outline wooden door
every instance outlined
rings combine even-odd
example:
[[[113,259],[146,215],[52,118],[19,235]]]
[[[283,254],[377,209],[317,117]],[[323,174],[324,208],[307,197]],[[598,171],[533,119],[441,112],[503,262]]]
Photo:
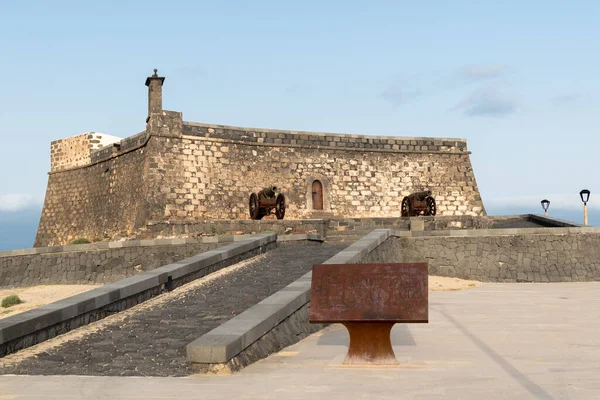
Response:
[[[320,181],[316,180],[312,183],[312,197],[313,209],[316,210],[323,210],[323,187]]]

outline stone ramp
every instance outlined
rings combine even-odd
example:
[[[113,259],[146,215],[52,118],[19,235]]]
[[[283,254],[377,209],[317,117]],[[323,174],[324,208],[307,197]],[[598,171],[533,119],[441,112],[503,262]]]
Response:
[[[4,365],[0,370],[2,374],[32,374],[144,376],[184,376],[193,373],[185,358],[185,346],[197,337],[209,331],[284,287],[309,271],[313,265],[326,260],[344,247],[326,246],[313,242],[289,242],[279,244],[278,248],[249,261],[247,265],[236,269],[235,265],[203,283],[192,283],[160,296],[149,304],[143,304],[123,313],[107,319],[98,330],[54,347],[43,346],[44,350],[14,365]],[[17,354],[0,359],[0,363],[8,363],[21,356]],[[92,326],[73,331],[75,337],[80,330],[88,330]],[[30,352],[37,352],[33,347]]]

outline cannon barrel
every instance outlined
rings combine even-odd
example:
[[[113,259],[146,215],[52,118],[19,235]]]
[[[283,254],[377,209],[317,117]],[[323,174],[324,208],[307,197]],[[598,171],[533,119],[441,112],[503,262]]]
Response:
[[[283,219],[285,214],[286,204],[285,195],[281,193],[278,187],[274,186],[269,186],[256,193],[251,193],[249,200],[249,210],[251,219],[255,220],[259,220],[265,216],[269,216],[274,209],[277,219]]]
[[[276,186],[271,186],[263,189],[261,192],[266,198],[270,198],[274,196],[278,189]]]
[[[423,191],[414,193],[410,196],[414,196],[414,199],[415,197],[417,201],[424,201],[427,196],[431,196],[432,192],[429,190],[425,191]]]

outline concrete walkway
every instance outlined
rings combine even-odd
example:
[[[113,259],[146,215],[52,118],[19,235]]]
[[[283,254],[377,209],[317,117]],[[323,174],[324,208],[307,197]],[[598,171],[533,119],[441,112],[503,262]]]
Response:
[[[349,340],[343,327],[335,325],[231,376],[195,376],[184,378],[136,378],[57,376],[0,376],[0,400],[28,398],[53,399],[302,399],[594,399],[600,399],[600,283],[561,283],[557,284],[488,284],[475,289],[456,292],[430,292],[430,324],[396,325],[392,333],[392,342],[401,365],[397,367],[352,368],[341,366]]]

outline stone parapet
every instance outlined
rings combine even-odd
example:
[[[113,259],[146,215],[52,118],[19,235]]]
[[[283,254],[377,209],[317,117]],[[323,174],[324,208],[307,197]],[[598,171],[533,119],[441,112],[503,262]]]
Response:
[[[448,138],[414,137],[379,136],[313,132],[269,129],[261,128],[249,128],[188,122],[183,122],[183,134],[185,135],[216,139],[230,140],[263,145],[274,145],[307,146],[311,148],[358,149],[363,151],[376,150],[384,150],[402,152],[439,152],[458,153],[467,152],[466,139]]]
[[[112,144],[121,140],[120,138],[96,132],[87,132],[76,136],[61,139],[51,142],[50,158],[51,162],[50,171],[54,172],[90,164],[92,158],[90,154],[101,149],[107,149],[112,152]]]

